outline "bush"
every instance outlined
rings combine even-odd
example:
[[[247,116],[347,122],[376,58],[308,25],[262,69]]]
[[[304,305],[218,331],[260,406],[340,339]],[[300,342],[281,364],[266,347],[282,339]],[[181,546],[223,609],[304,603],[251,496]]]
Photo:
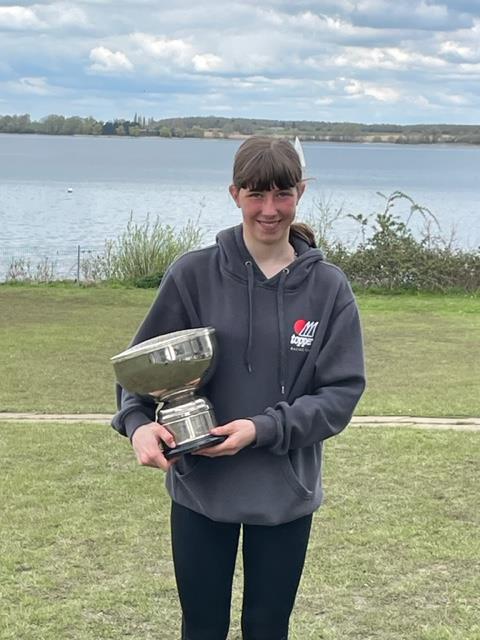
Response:
[[[341,208],[333,212],[328,204],[317,208],[317,219],[311,217],[308,221],[316,232],[317,242],[324,252],[327,260],[337,265],[344,271],[354,287],[358,289],[372,288],[390,291],[399,290],[445,292],[451,290],[474,292],[480,291],[480,250],[466,251],[453,247],[451,242],[447,242],[440,236],[440,228],[434,215],[425,207],[418,205],[408,195],[396,190],[388,197],[381,195],[385,200],[385,206],[383,211],[372,216],[356,215],[344,215]],[[340,217],[350,217],[361,226],[361,241],[356,247],[348,247],[337,240],[331,240],[333,225]],[[408,202],[410,212],[405,222],[391,211],[398,201]],[[423,227],[419,238],[415,236],[410,226],[413,215],[420,215],[423,221]],[[432,234],[432,226],[437,233]]]
[[[83,259],[81,267],[83,278],[88,281],[95,281],[106,280],[130,283],[143,288],[148,287],[156,287],[170,264],[183,253],[200,246],[202,236],[202,232],[197,222],[188,221],[182,229],[176,230],[172,226],[160,223],[158,216],[154,222],[150,222],[148,216],[144,223],[135,223],[131,215],[126,229],[118,238],[105,243],[105,249],[103,253]]]
[[[33,266],[30,260],[26,258],[21,257],[19,258],[12,258],[8,267],[5,278],[5,282],[10,284],[27,283],[48,283],[55,280],[56,263],[47,257],[44,257]]]

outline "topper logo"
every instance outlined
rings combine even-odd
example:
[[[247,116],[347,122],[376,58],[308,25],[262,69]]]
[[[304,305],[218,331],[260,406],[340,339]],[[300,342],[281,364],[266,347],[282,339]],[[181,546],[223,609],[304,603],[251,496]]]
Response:
[[[307,321],[303,319],[299,319],[294,323],[293,328],[294,332],[290,339],[290,344],[293,350],[305,350],[310,347],[313,341],[319,322]]]

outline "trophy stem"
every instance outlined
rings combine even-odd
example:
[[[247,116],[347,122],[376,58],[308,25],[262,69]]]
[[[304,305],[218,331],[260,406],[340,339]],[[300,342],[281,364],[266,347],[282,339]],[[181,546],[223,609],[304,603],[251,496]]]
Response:
[[[174,456],[223,442],[225,437],[212,435],[209,430],[218,425],[211,405],[206,398],[191,396],[191,400],[186,402],[177,402],[172,406],[169,402],[157,412],[157,420],[167,428],[174,437],[177,446],[172,449],[164,447],[164,455],[168,459]]]
[[[161,399],[165,406],[172,408],[181,405],[183,405],[194,400],[195,398],[194,389],[190,388],[183,389],[177,390],[169,394],[163,395]]]

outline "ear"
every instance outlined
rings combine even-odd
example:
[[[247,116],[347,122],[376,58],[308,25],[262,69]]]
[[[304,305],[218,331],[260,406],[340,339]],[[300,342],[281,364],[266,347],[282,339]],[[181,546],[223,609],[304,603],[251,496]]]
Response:
[[[238,207],[240,207],[239,200],[239,193],[240,189],[233,184],[229,186],[229,190],[230,194]]]
[[[306,183],[303,181],[297,185],[297,192],[298,196],[297,201],[298,202],[302,196],[304,192],[306,187]]]

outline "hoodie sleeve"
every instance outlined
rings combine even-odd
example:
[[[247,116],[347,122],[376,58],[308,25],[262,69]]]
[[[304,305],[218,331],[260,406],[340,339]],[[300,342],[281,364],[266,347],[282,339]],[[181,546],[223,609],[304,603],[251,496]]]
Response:
[[[267,408],[264,413],[251,418],[256,427],[257,437],[255,447],[266,447],[273,453],[280,455],[286,454],[289,450],[308,446],[337,434],[346,427],[363,392],[365,385],[363,346],[360,322],[357,307],[354,299],[350,299],[331,321],[331,325],[316,359],[311,394],[298,396],[292,403],[282,401],[273,407]]]
[[[155,300],[129,346],[137,344],[153,337],[174,331],[190,328],[190,319],[171,270],[169,270],[163,278]],[[117,406],[118,412],[113,416],[112,425],[120,434],[131,438],[138,427],[155,420],[155,410],[156,404],[151,396],[145,395],[140,395],[127,391],[117,384],[116,388]]]

